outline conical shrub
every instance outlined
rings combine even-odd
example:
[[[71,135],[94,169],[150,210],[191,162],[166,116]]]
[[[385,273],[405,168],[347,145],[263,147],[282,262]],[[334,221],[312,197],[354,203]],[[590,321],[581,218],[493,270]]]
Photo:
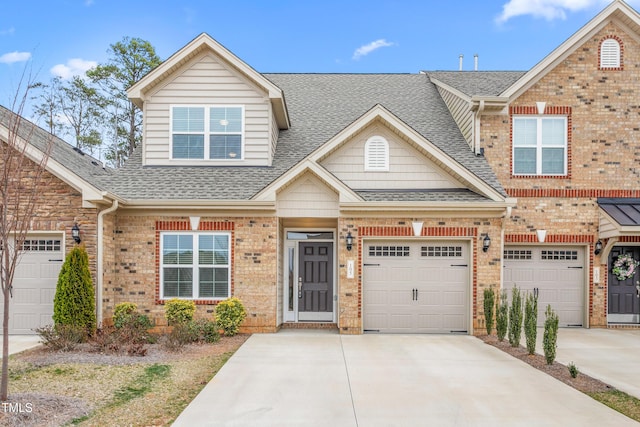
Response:
[[[58,278],[54,303],[54,311],[53,318],[55,325],[70,325],[74,327],[83,328],[90,334],[95,333],[96,325],[95,300],[94,288],[89,267],[88,255],[84,246],[75,246],[66,257]]]

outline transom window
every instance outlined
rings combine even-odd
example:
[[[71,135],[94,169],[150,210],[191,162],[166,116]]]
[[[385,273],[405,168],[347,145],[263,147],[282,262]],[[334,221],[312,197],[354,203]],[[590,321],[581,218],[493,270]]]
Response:
[[[619,68],[621,65],[621,50],[619,42],[613,38],[609,38],[604,40],[601,44],[600,49],[600,68]]]
[[[389,171],[389,146],[387,140],[380,136],[373,136],[366,141],[365,146],[365,165],[364,167],[365,171]]]
[[[240,106],[173,106],[172,111],[172,159],[202,159],[225,160],[239,160],[243,158],[244,107]]]
[[[231,268],[230,251],[230,235],[226,233],[168,233],[161,233],[161,266],[160,270],[161,278],[161,298],[210,299],[227,299],[230,295],[230,272]]]
[[[567,116],[521,116],[513,118],[513,175],[567,175]]]
[[[462,246],[421,246],[421,256],[426,257],[436,257],[440,258],[447,257],[462,257]]]
[[[380,246],[375,246],[371,245],[373,246],[369,246],[369,256],[374,257],[406,257],[410,256],[410,246],[386,246],[388,245]]]

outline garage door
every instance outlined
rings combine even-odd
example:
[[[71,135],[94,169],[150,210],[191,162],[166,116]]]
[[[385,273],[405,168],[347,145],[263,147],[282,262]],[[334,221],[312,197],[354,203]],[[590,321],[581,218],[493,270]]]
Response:
[[[58,275],[62,265],[64,256],[60,238],[29,236],[24,245],[24,250],[15,273],[13,285],[13,297],[10,303],[10,311],[9,334],[34,334],[34,329],[52,323],[53,305]]]
[[[546,306],[550,305],[558,315],[560,326],[583,326],[584,312],[585,287],[584,249],[580,247],[546,247],[526,246],[522,247],[506,247],[504,253],[504,285],[510,296],[513,285],[526,292],[538,292],[538,326],[544,326]]]
[[[469,247],[467,242],[454,242],[412,241],[400,242],[378,241],[365,241],[363,249],[363,317],[365,332],[400,333],[467,333],[469,321]]]

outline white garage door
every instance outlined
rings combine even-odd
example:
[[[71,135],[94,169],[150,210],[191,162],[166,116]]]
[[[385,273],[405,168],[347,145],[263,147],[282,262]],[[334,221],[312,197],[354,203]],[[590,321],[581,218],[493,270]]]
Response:
[[[9,334],[34,334],[34,329],[52,323],[53,305],[58,275],[62,265],[64,256],[60,238],[54,238],[46,236],[29,236],[25,242],[24,249],[15,273],[13,285],[13,297],[10,303],[10,311]],[[0,316],[2,315],[1,306],[0,307]]]
[[[583,326],[584,313],[585,285],[584,275],[585,269],[584,250],[580,247],[537,247],[533,246],[515,247],[505,247],[504,256],[504,286],[510,296],[514,285],[525,292],[538,292],[538,325],[543,327],[545,319],[544,313],[548,304],[558,313],[560,326]]]
[[[469,321],[469,247],[468,242],[448,241],[409,241],[403,242],[375,241],[365,241],[363,251],[363,312],[364,330],[388,333],[467,333]]]

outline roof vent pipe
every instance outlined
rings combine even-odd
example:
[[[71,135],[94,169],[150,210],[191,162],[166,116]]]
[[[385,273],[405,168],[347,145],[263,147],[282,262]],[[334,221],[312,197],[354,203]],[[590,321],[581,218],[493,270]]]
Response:
[[[464,55],[462,54],[460,54],[459,57],[459,71],[462,71],[463,69],[463,59]]]
[[[478,71],[478,54],[476,54],[478,53],[474,54],[474,71]]]

